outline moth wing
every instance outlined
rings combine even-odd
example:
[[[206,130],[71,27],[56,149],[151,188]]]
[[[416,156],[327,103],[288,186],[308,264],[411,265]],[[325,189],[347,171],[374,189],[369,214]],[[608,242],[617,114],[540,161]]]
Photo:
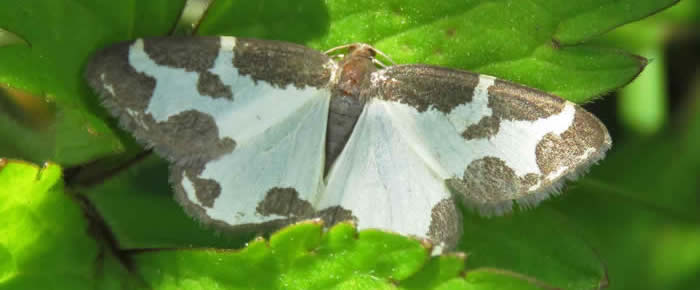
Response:
[[[352,213],[359,229],[370,228],[390,229],[401,234],[431,239],[436,245],[437,253],[443,248],[451,249],[455,247],[461,232],[461,216],[444,182],[412,147],[413,140],[402,134],[402,120],[393,115],[392,108],[393,103],[374,98],[369,100],[362,112],[347,143],[327,176],[327,187],[319,203],[319,209],[339,207]]]
[[[611,145],[611,140],[606,128],[598,119],[578,105],[541,91],[491,77],[463,71],[423,65],[392,66],[376,73],[372,76],[375,88],[385,110],[392,120],[394,134],[406,140],[407,151],[418,157],[431,174],[440,180],[468,206],[485,215],[497,215],[510,211],[514,201],[525,207],[533,206],[553,193],[557,193],[564,180],[576,178],[584,170],[602,158]],[[390,176],[410,176],[408,169],[397,168]],[[396,159],[405,157],[397,154]]]
[[[312,211],[309,203],[318,193],[322,182],[324,145],[330,92],[326,87],[334,64],[325,54],[291,43],[225,37],[182,37],[142,39],[114,46],[98,53],[89,64],[85,74],[88,82],[103,98],[104,104],[137,139],[171,161],[171,179],[177,198],[190,212],[206,222],[226,226],[267,225],[280,226]]]

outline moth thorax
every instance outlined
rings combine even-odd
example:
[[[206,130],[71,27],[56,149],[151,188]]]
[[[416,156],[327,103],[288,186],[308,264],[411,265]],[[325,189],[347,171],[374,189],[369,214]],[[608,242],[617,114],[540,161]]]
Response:
[[[339,78],[335,88],[336,94],[361,98],[368,97],[363,95],[370,86],[370,75],[377,70],[373,61],[375,54],[375,50],[366,45],[359,45],[349,47],[349,52],[340,63],[339,70]]]

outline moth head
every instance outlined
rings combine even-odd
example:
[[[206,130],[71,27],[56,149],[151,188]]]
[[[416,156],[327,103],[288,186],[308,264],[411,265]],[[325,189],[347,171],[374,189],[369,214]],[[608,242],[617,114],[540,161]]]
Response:
[[[376,55],[376,49],[373,47],[367,44],[361,43],[354,43],[356,44],[351,44],[348,48],[348,52],[349,52],[346,58],[357,57],[367,58],[370,59],[374,59]]]
[[[393,60],[385,54],[368,44],[362,43],[353,43],[332,48],[324,52],[331,57],[337,60],[345,61],[354,58],[368,59],[377,66],[382,68],[387,66],[377,59],[377,54],[392,64],[396,64]],[[344,54],[339,52],[344,50],[348,52]]]

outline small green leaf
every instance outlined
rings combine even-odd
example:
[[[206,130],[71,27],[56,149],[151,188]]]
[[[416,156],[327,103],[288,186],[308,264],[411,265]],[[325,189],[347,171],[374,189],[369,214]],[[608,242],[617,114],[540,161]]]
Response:
[[[459,286],[463,289],[511,289],[515,290],[538,289],[575,289],[575,287],[569,287],[569,285],[564,288],[556,288],[523,275],[503,270],[488,268],[480,268],[467,273],[465,281],[463,282],[455,280],[449,281],[453,283],[442,289],[456,289],[452,287]],[[468,288],[461,286],[465,283],[469,283],[471,287]],[[592,287],[584,289],[597,289],[600,287]]]
[[[416,274],[401,282],[401,288],[406,289],[416,289],[437,288],[443,286],[448,283],[453,279],[461,280],[465,265],[464,264],[466,257],[463,253],[456,252],[458,253],[451,253],[432,259]]]
[[[322,238],[322,225],[317,222],[305,222],[286,228],[271,236],[269,244],[261,239],[256,240],[240,251],[192,250],[148,251],[134,256],[138,270],[155,289],[181,289],[195,285],[199,288],[210,289],[325,289],[336,287],[342,289],[387,287],[394,280],[401,280],[416,272],[428,256],[428,250],[420,242],[396,235],[372,231],[363,232],[358,235],[349,224],[340,224],[332,228]]]
[[[506,287],[513,284],[531,286],[532,282],[519,274],[505,275],[501,273],[489,274],[488,284],[481,278],[464,280],[462,274],[464,267],[464,255],[457,253],[439,257],[429,257],[430,248],[419,241],[398,235],[375,230],[356,231],[353,225],[346,223],[337,224],[323,234],[321,222],[309,221],[287,227],[271,236],[269,243],[260,237],[240,251],[231,251],[208,249],[154,250],[137,253],[133,256],[137,270],[152,287],[158,289],[187,289],[191,288],[212,289],[393,289],[397,287],[403,289],[456,289],[451,287],[456,285],[463,289],[476,289],[475,285],[486,284],[492,287]],[[477,270],[474,277],[484,276]]]

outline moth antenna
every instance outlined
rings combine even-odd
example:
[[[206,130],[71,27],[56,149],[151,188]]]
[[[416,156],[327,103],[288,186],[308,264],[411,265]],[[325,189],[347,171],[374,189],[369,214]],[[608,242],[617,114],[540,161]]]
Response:
[[[373,47],[372,48],[375,52],[388,60],[392,65],[396,65],[396,62],[387,55],[381,51]],[[385,65],[381,64],[381,66],[386,67]]]
[[[357,45],[356,43],[350,43],[352,44],[347,44],[339,46],[337,46],[325,51],[324,54],[328,55],[329,54],[336,51],[343,49],[345,49],[352,46]]]
[[[390,65],[396,65],[396,62],[390,57],[386,54],[372,46],[367,44],[357,43],[350,43],[352,44],[347,44],[339,46],[334,47],[325,51],[324,54],[328,55],[339,50],[346,49],[353,46],[367,46],[373,50],[373,51],[381,56],[387,60],[392,64]],[[384,68],[388,67],[384,63],[375,58],[373,58],[373,63],[377,64],[383,68]],[[341,58],[345,55],[341,54],[336,56],[337,57],[341,57]]]
[[[377,65],[381,67],[382,68],[386,68],[387,66],[379,60],[375,58],[372,58],[372,62]]]

